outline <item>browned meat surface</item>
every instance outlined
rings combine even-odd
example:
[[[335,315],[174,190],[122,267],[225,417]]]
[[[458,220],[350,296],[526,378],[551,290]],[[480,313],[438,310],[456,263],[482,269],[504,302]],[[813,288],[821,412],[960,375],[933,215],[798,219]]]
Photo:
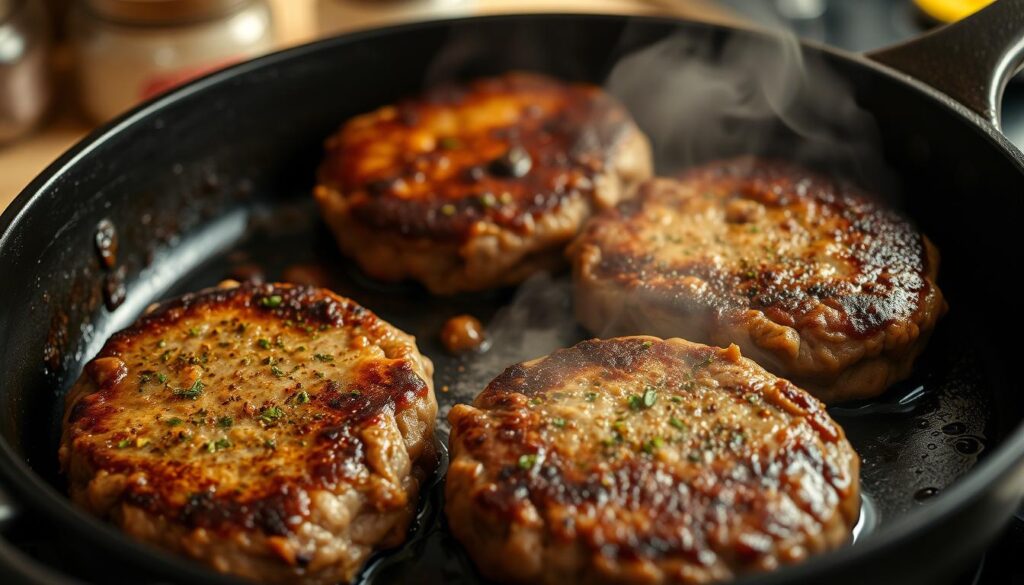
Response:
[[[417,506],[419,489],[436,464],[433,434],[436,410],[430,361],[418,353],[413,339],[352,301],[321,289],[283,285],[227,285],[163,304],[109,340],[68,395],[60,457],[74,502],[137,538],[205,562],[216,570],[268,582],[323,584],[351,580],[372,550],[401,543]]]
[[[787,377],[827,402],[874,396],[907,375],[947,305],[935,283],[939,260],[936,248],[904,219],[845,185],[788,164],[745,158],[696,168],[678,180],[655,179],[642,186],[637,198],[595,218],[570,249],[574,267],[576,313],[583,325],[598,335],[645,334],[682,337],[722,346],[736,342],[748,356],[777,375]]]
[[[328,142],[315,197],[340,246],[370,275],[385,280],[417,279],[437,294],[479,290],[517,283],[535,271],[560,265],[562,249],[594,210],[609,207],[625,197],[630,187],[651,174],[650,146],[621,104],[595,86],[565,83],[540,75],[514,73],[458,85],[439,86],[420,95],[351,119]]]
[[[488,385],[472,405],[457,405],[450,414],[452,459],[446,483],[446,508],[450,527],[487,577],[510,583],[709,583],[800,561],[845,543],[859,515],[858,457],[818,400],[741,356],[735,345],[723,350],[675,339],[627,337],[583,342],[540,359],[510,367]]]

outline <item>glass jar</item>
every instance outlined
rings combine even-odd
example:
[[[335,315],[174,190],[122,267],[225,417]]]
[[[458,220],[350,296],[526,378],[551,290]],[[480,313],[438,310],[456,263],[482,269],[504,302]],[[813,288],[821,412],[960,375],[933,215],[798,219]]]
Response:
[[[325,36],[360,29],[408,21],[468,15],[472,7],[472,0],[318,0],[316,16],[319,34]]]
[[[265,0],[80,0],[72,13],[72,27],[81,103],[85,112],[98,121],[107,120],[141,101],[209,72],[269,51],[273,45],[273,30],[270,10]]]
[[[47,19],[39,2],[32,0],[0,0],[0,143],[8,142],[23,135],[35,127],[47,110],[51,99],[49,65],[50,43]]]

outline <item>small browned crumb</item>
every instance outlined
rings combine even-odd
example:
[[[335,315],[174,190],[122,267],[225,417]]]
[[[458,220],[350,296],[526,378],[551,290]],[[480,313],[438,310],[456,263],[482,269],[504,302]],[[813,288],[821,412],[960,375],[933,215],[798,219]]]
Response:
[[[441,332],[441,341],[447,351],[454,354],[476,351],[482,351],[486,349],[486,334],[482,322],[470,315],[458,315],[445,322]]]
[[[295,284],[320,287],[327,287],[329,283],[329,279],[325,270],[321,267],[314,265],[295,264],[288,267],[284,270],[283,275],[284,280]]]

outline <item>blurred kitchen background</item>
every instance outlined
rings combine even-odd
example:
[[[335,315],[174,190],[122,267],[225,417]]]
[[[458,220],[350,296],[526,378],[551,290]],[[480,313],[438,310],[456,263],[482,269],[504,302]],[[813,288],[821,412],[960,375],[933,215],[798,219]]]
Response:
[[[469,0],[0,0],[0,211],[40,170],[97,125],[110,120],[138,103],[206,73],[267,52],[351,30],[404,21],[511,12],[593,12],[666,15],[736,23],[745,22],[790,29],[798,35],[858,52],[894,43],[973,12],[989,2],[985,0]],[[1012,139],[1024,144],[1024,92],[1011,85],[1004,125]]]

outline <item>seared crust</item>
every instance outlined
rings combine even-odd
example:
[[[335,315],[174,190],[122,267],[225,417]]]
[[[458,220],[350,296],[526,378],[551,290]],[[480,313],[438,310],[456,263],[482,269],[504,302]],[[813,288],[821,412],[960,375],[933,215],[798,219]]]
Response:
[[[745,158],[698,167],[678,180],[655,179],[642,186],[637,198],[595,218],[570,249],[574,268],[576,312],[583,325],[600,336],[636,333],[683,337],[717,345],[739,344],[745,354],[776,374],[789,378],[827,402],[875,396],[892,383],[908,376],[946,304],[935,282],[939,263],[936,248],[904,219],[847,186],[784,163]]]
[[[133,536],[203,561],[215,569],[269,582],[333,583],[351,580],[373,549],[401,543],[417,506],[419,487],[437,464],[432,441],[437,406],[432,387],[432,364],[417,351],[414,340],[352,301],[322,289],[284,285],[233,285],[166,302],[109,340],[68,395],[60,458],[69,479],[72,500],[93,513],[108,519]]]
[[[450,527],[487,577],[510,583],[708,583],[795,562],[845,543],[859,515],[858,457],[818,400],[741,356],[736,345],[723,350],[676,339],[629,337],[585,342],[534,361],[512,366],[488,385],[472,405],[458,405],[450,412],[452,460],[446,480],[446,507]]]
[[[650,145],[621,105],[594,85],[564,83],[540,75],[514,73],[458,85],[439,86],[417,97],[353,118],[328,140],[315,196],[344,253],[354,257],[366,272],[384,280],[418,279],[436,294],[475,290],[516,283],[537,269],[553,267],[561,262],[561,250],[595,209],[615,205],[634,183],[651,175]]]

